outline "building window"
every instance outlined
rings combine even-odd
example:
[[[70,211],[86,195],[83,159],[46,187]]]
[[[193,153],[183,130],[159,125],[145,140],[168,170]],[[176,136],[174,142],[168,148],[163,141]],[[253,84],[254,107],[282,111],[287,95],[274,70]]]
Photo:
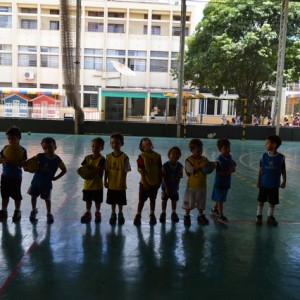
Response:
[[[171,58],[174,58],[172,59],[176,58],[177,60],[179,53],[180,52],[171,52]]]
[[[0,15],[0,28],[12,28],[12,16],[6,16]]]
[[[55,55],[41,55],[41,67],[56,68],[60,67],[59,66],[59,57]]]
[[[35,46],[19,45],[18,47],[18,51],[23,52],[37,52],[37,47]]]
[[[37,55],[33,54],[19,54],[18,57],[18,65],[21,66],[25,66],[36,67],[37,65]]]
[[[150,72],[168,72],[168,61],[166,60],[157,60],[151,59],[150,62]]]
[[[124,24],[108,24],[108,32],[111,33],[122,33],[126,32],[124,30]]]
[[[27,8],[23,7],[22,9],[21,7],[21,13],[33,14],[37,14],[37,8]]]
[[[12,45],[2,44],[0,44],[0,51],[12,51]]]
[[[124,18],[124,13],[116,12],[108,12],[108,17],[115,18]]]
[[[86,94],[85,92],[84,97],[84,107],[97,108],[98,106],[98,94]]]
[[[104,17],[104,12],[102,11],[88,11],[88,16],[93,17]]]
[[[59,30],[59,21],[50,21],[49,26],[49,30]]]
[[[125,62],[125,58],[107,58],[106,61],[106,70],[111,71],[116,71],[112,63],[112,61],[117,61],[122,64],[126,63]]]
[[[58,87],[58,84],[40,84],[40,88],[47,89],[58,89],[59,85]]]
[[[103,23],[89,22],[88,23],[88,32],[103,32],[104,26],[103,28]]]
[[[131,70],[135,71],[144,72],[146,71],[146,60],[144,59],[137,59],[129,58],[128,61],[128,66]]]
[[[5,13],[12,12],[12,8],[7,6],[0,6],[0,13],[3,12]]]
[[[128,56],[133,56],[142,57],[146,57],[147,53],[146,51],[132,50],[128,50]]]
[[[168,52],[164,51],[150,51],[150,57],[155,57],[164,58],[168,58]]]
[[[161,33],[161,27],[159,26],[151,26],[151,34],[154,35],[160,35]],[[148,26],[146,25],[144,25],[144,28],[143,33],[146,34],[148,33]]]
[[[106,52],[107,55],[114,56],[125,56],[125,50],[108,49],[107,49]]]
[[[179,70],[179,61],[177,60],[172,60],[171,63],[171,69],[177,71]]]
[[[31,83],[28,82],[24,83],[18,83],[18,87],[23,88],[37,88],[37,84],[35,83]]]
[[[61,12],[57,9],[50,9],[50,14],[53,15],[59,15],[60,13]]]
[[[37,29],[37,20],[21,19],[21,28],[24,29]]]
[[[152,20],[161,20],[161,15],[156,14],[152,14]]]
[[[103,51],[102,49],[86,48],[84,50],[84,54],[95,55],[103,55]]]
[[[42,46],[41,48],[41,52],[46,53],[59,53],[59,47],[46,47]]]
[[[0,53],[0,65],[3,66],[11,66],[12,64],[12,54],[8,53]]]
[[[179,27],[172,27],[172,35],[175,36],[180,36],[181,32],[181,28]],[[187,28],[185,28],[185,36],[188,36],[189,34],[189,29]]]
[[[103,58],[97,57],[93,57],[85,56],[84,59],[84,69],[89,69],[102,70],[103,68]]]
[[[181,21],[181,16],[179,15],[173,15],[173,21]],[[190,21],[190,16],[186,16],[186,20],[187,22]]]

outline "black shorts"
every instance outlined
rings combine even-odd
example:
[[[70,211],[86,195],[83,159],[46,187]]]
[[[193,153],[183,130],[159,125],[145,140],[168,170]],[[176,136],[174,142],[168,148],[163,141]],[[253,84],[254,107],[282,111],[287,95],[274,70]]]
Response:
[[[103,189],[99,189],[101,190],[83,190],[83,201],[94,201],[96,203],[102,203],[103,201]]]
[[[257,201],[260,202],[268,202],[271,204],[275,205],[279,204],[279,188],[274,188],[272,189],[260,187]]]
[[[108,189],[107,192],[107,198],[106,203],[112,205],[127,205],[126,192],[126,190],[114,190]]]
[[[13,179],[2,175],[1,178],[1,195],[2,199],[6,199],[10,197],[14,200],[18,201],[22,200],[21,189],[21,184],[22,180],[18,179]]]
[[[171,199],[171,201],[177,201],[179,200],[179,196],[178,192],[172,193],[169,195],[168,193],[164,192],[162,192],[161,195],[161,199],[165,201],[168,201],[166,200]]]
[[[149,189],[145,189],[143,185],[141,184],[140,183],[139,190],[139,201],[145,202],[148,198],[152,199],[156,199],[158,191],[159,187],[160,189],[160,184],[158,185],[151,185]]]

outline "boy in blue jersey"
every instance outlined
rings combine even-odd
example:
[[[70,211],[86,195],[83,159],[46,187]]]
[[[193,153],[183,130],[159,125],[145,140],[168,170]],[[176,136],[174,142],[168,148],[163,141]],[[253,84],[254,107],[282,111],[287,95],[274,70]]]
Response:
[[[10,196],[15,202],[15,209],[14,214],[12,218],[13,222],[18,222],[21,218],[21,212],[20,210],[22,197],[21,193],[22,171],[22,167],[23,163],[27,160],[27,154],[26,150],[22,146],[21,148],[23,152],[23,156],[21,161],[14,162],[6,160],[4,153],[6,145],[0,152],[0,161],[3,165],[3,172],[1,178],[1,186],[2,208],[0,211],[0,221],[4,221],[7,220],[7,209]],[[11,127],[6,133],[6,135],[9,145],[19,145],[21,138],[21,132],[19,128],[15,127]]]
[[[212,215],[218,216],[218,221],[223,224],[229,220],[223,215],[223,210],[224,202],[226,202],[228,190],[230,189],[231,183],[231,174],[235,171],[236,167],[236,163],[232,158],[230,154],[230,140],[223,138],[217,141],[217,146],[220,154],[216,161],[216,172],[214,186],[211,198],[215,203],[214,207],[211,211]]]
[[[275,135],[270,135],[266,140],[265,149],[266,147],[267,152],[263,154],[263,155],[260,161],[260,168],[259,170],[257,187],[259,188],[258,203],[257,211],[256,224],[261,225],[262,223],[262,213],[263,207],[265,202],[269,202],[269,207],[267,223],[273,225],[277,225],[278,223],[274,216],[275,205],[279,204],[279,187],[284,189],[286,186],[286,179],[287,181],[286,171],[285,158],[283,154],[277,152],[277,150],[281,144],[281,140],[279,136]],[[283,180],[281,182],[281,175]]]
[[[36,207],[37,199],[40,195],[40,197],[45,200],[47,212],[47,223],[51,224],[55,221],[51,212],[51,193],[53,185],[52,182],[57,180],[63,176],[67,171],[65,165],[59,156],[55,154],[56,146],[56,141],[51,137],[47,137],[42,140],[41,145],[44,152],[37,155],[38,160],[39,168],[38,172],[36,172],[33,178],[30,186],[28,192],[31,196],[32,210],[30,216],[30,222],[36,222],[36,216],[38,212]],[[62,170],[55,176],[58,169]],[[23,168],[26,170],[26,167]]]

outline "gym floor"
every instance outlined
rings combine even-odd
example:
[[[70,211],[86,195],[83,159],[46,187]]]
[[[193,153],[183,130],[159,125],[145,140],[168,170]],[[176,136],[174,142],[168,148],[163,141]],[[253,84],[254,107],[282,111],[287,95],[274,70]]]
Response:
[[[263,208],[264,224],[260,226],[255,225],[257,189],[256,185],[259,160],[264,150],[264,141],[244,141],[232,140],[231,153],[237,164],[237,172],[233,175],[231,188],[225,208],[225,214],[229,222],[223,225],[208,214],[212,204],[210,199],[214,174],[208,176],[207,215],[211,221],[207,227],[196,224],[197,212],[192,210],[192,226],[186,229],[183,223],[182,201],[187,179],[185,174],[180,184],[180,198],[177,210],[181,221],[173,225],[170,220],[170,203],[168,204],[167,223],[163,225],[158,222],[155,226],[149,226],[149,201],[145,203],[141,227],[135,227],[133,223],[138,201],[139,175],[136,168],[136,160],[139,153],[139,137],[126,136],[123,151],[129,156],[132,169],[127,178],[128,188],[127,192],[128,204],[124,209],[126,221],[122,227],[109,225],[110,206],[103,202],[102,207],[102,223],[80,224],[80,218],[85,210],[82,194],[83,181],[76,172],[86,154],[91,153],[90,142],[95,136],[51,135],[56,139],[58,147],[56,152],[66,164],[69,173],[54,183],[52,198],[52,209],[55,221],[52,225],[46,225],[46,210],[44,201],[38,198],[39,220],[34,226],[29,220],[31,205],[27,191],[33,175],[24,172],[22,187],[22,220],[16,224],[11,221],[15,203],[10,201],[8,209],[9,219],[1,224],[0,271],[0,299],[103,299],[107,300],[190,299],[300,299],[300,215],[298,165],[300,154],[299,143],[285,141],[279,149],[286,157],[288,179],[286,190],[280,190],[280,204],[276,207],[275,215],[280,224],[275,227],[266,224],[267,207]],[[188,139],[152,138],[155,150],[161,154],[164,163],[167,159],[167,150],[176,144],[183,152],[181,163],[189,154]],[[42,151],[39,141],[47,135],[24,133],[21,142],[31,157]],[[216,138],[203,140],[204,154],[211,160],[217,157]],[[111,151],[108,136],[102,136],[105,141],[104,155]],[[156,215],[158,220],[161,210],[160,193],[157,198]],[[3,131],[0,135],[1,149],[7,142]]]

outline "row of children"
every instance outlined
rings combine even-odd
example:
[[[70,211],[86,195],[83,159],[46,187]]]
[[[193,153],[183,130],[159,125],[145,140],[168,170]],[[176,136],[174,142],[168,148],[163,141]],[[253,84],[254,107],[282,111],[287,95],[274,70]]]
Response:
[[[91,145],[92,154],[85,156],[81,166],[90,165],[94,167],[95,172],[93,177],[84,181],[83,192],[83,199],[86,204],[86,211],[81,218],[81,223],[89,223],[92,218],[91,210],[93,200],[95,204],[95,222],[101,222],[101,214],[100,210],[103,199],[103,187],[107,187],[107,203],[111,205],[112,212],[109,222],[113,225],[117,223],[124,224],[125,220],[122,209],[127,204],[126,193],[126,177],[131,168],[128,156],[121,149],[124,144],[124,137],[119,133],[113,133],[110,138],[110,145],[113,151],[104,158],[101,153],[104,147],[104,142],[102,138],[96,138],[92,140]],[[207,225],[209,222],[204,213],[206,202],[206,176],[216,168],[215,180],[212,195],[214,206],[210,214],[217,216],[219,222],[223,223],[228,221],[223,212],[223,205],[226,200],[231,183],[231,174],[236,170],[236,164],[230,154],[230,141],[226,139],[218,139],[217,146],[220,154],[216,161],[212,162],[202,155],[203,145],[200,139],[192,139],[189,144],[191,155],[186,159],[184,168],[188,178],[184,196],[183,207],[185,211],[184,222],[186,226],[191,226],[190,211],[196,207],[199,213],[197,219],[199,224]],[[179,160],[181,156],[181,150],[177,147],[172,147],[168,153],[169,160],[163,164],[159,153],[154,151],[152,141],[148,138],[142,138],[139,145],[140,151],[137,161],[138,170],[141,176],[139,187],[139,199],[137,213],[134,219],[134,225],[140,225],[142,211],[146,200],[150,198],[150,225],[156,224],[155,209],[157,193],[161,186],[162,192],[162,212],[159,219],[163,224],[166,220],[166,214],[167,200],[171,199],[172,211],[171,218],[172,222],[177,223],[179,218],[176,212],[177,201],[179,200],[179,182],[183,175],[183,167]],[[258,182],[259,192],[256,224],[262,224],[262,209],[265,201],[269,201],[269,212],[268,223],[275,225],[278,223],[273,216],[275,205],[279,203],[278,191],[280,186],[284,188],[286,184],[286,174],[284,156],[276,151],[281,143],[280,137],[274,135],[267,138],[265,147],[268,152],[264,154],[260,162],[260,168]],[[54,220],[51,211],[51,198],[52,182],[63,176],[67,171],[65,165],[59,156],[55,154],[56,144],[54,138],[48,137],[42,140],[41,145],[44,152],[36,155],[39,165],[39,169],[34,175],[28,192],[31,196],[32,210],[30,216],[30,221],[35,221],[37,213],[36,204],[39,196],[46,201],[47,215],[47,221],[50,225]],[[15,202],[15,210],[12,221],[19,221],[21,217],[20,209],[22,197],[21,192],[22,166],[26,172],[27,151],[22,147],[23,154],[21,161],[15,162],[8,161],[5,156],[5,146],[0,153],[0,161],[3,165],[3,171],[1,181],[2,211],[0,209],[0,220],[7,220],[7,208],[10,196]],[[9,144],[19,144],[21,137],[21,131],[15,127],[11,127],[6,133]],[[279,183],[282,174],[283,182]],[[115,210],[118,205],[118,216]],[[56,175],[58,168],[60,172]]]

